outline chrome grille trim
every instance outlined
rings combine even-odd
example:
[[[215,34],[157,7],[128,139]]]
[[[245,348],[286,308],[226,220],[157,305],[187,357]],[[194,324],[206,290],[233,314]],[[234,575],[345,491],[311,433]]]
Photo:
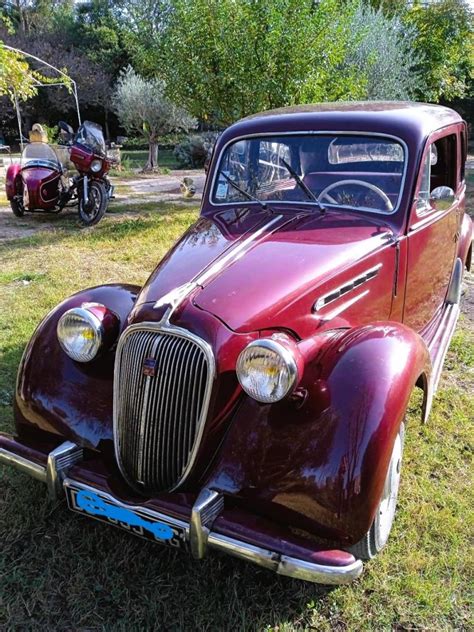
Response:
[[[120,337],[117,347],[114,374],[113,418],[115,453],[117,464],[123,476],[130,486],[141,492],[151,490],[151,485],[140,486],[140,481],[158,480],[166,483],[166,487],[160,487],[155,491],[173,491],[183,484],[191,472],[201,442],[216,373],[214,353],[208,343],[185,329],[164,322],[144,322],[129,326]],[[143,379],[142,363],[144,357],[159,355],[160,347],[163,351],[162,363],[168,370],[162,380]],[[126,359],[127,379],[132,381],[123,395],[120,383],[123,360],[122,352],[130,337],[139,332],[143,334],[131,340]],[[199,404],[197,395],[203,389],[200,414],[196,420],[195,429],[190,424],[186,427],[186,421]],[[121,450],[120,439],[122,431],[133,438],[132,443]],[[136,469],[133,473],[124,465],[123,458],[128,461],[137,454]],[[166,419],[166,423],[155,423],[152,428],[146,426],[153,408],[153,419]],[[171,388],[173,379],[181,386],[181,398],[177,389]],[[119,413],[122,409],[126,411],[125,421],[121,421]],[[181,472],[177,480],[171,480],[173,471]],[[197,384],[187,378],[192,375],[200,378]],[[160,452],[159,446],[167,447],[166,451]],[[154,450],[154,458],[150,458],[150,453]],[[140,418],[134,420],[134,412]],[[188,452],[186,446],[192,446]]]

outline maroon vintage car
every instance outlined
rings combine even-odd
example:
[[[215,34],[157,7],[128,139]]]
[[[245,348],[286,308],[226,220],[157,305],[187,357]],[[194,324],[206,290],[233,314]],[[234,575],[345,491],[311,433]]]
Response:
[[[471,267],[472,225],[465,211],[466,124],[452,109],[424,104],[380,102],[314,105],[267,112],[238,122],[221,135],[213,154],[199,218],[158,265],[143,287],[114,284],[85,290],[65,300],[42,321],[26,349],[20,366],[14,407],[16,436],[0,436],[0,460],[45,482],[53,498],[64,493],[73,510],[203,558],[208,548],[218,549],[286,575],[328,584],[346,583],[362,572],[362,560],[372,558],[386,543],[394,517],[401,468],[405,410],[414,387],[423,390],[423,419],[427,418],[458,313],[463,269]]]

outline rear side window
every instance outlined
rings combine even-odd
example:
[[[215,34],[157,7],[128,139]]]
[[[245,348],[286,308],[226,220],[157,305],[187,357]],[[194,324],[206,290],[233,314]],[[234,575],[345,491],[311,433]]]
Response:
[[[465,125],[461,132],[460,140],[461,142],[461,155],[460,176],[460,180],[462,183],[465,179],[465,168],[467,157],[467,131]]]

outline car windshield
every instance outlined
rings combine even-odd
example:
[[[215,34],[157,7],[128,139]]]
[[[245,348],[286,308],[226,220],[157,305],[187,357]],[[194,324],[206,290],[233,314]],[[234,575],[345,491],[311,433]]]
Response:
[[[93,152],[101,156],[105,156],[106,152],[105,142],[101,126],[86,120],[79,128],[75,138],[75,142],[89,149]]]
[[[61,165],[57,155],[49,144],[41,142],[33,142],[26,145],[21,156],[21,168],[34,167],[43,167],[57,170],[61,170]]]
[[[389,137],[381,136],[326,133],[255,137],[239,140],[229,145],[223,153],[214,182],[212,200],[214,204],[249,202],[243,191],[265,202],[306,202],[312,204],[318,201],[325,206],[340,206],[358,210],[386,213],[394,212],[398,204],[406,161],[405,150],[401,143]],[[230,178],[241,190],[231,185]]]

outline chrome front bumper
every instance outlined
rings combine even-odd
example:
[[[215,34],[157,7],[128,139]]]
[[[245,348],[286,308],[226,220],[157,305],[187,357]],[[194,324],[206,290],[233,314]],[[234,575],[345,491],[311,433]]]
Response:
[[[193,506],[190,523],[147,509],[150,515],[158,520],[165,518],[167,522],[177,527],[184,528],[193,556],[198,559],[204,558],[208,547],[253,563],[273,571],[278,574],[313,582],[329,585],[347,584],[361,575],[363,567],[362,562],[356,559],[352,562],[343,566],[322,565],[255,546],[247,542],[230,537],[212,530],[212,525],[223,509],[223,496],[214,490],[203,489]],[[49,453],[45,466],[0,446],[0,464],[9,465],[47,484],[49,496],[53,499],[61,497],[65,487],[72,485],[98,492],[103,496],[108,496],[111,502],[133,511],[141,508],[123,503],[109,494],[68,478],[68,473],[72,466],[83,458],[82,449],[73,443],[65,442]]]

